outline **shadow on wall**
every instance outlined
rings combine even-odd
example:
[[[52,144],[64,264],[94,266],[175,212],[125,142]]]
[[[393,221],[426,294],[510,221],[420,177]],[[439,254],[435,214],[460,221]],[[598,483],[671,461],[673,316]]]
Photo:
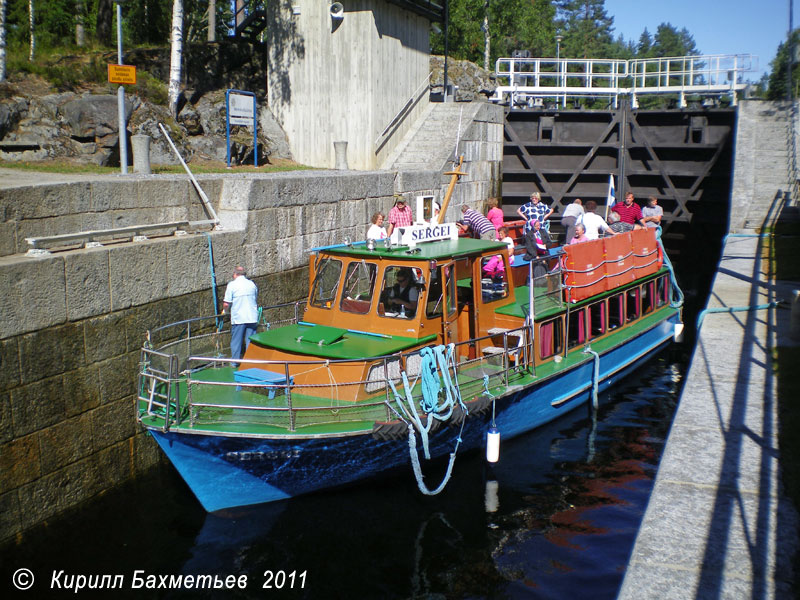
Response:
[[[268,25],[267,35],[269,42],[269,64],[274,65],[280,65],[281,69],[268,67],[268,85],[272,87],[277,97],[282,98],[285,103],[291,102],[291,84],[289,76],[289,69],[295,61],[305,58],[305,40],[299,33],[292,17],[293,10],[291,0],[282,0],[280,1],[267,3]]]
[[[409,19],[423,19],[423,18],[395,6],[393,8],[397,11],[407,15],[407,18],[397,18],[396,14],[391,14],[384,10],[373,10],[372,13],[376,29],[379,37],[387,36],[397,39],[404,47],[409,48],[426,55],[430,55],[430,46],[428,35],[415,35],[420,29],[409,25]],[[422,30],[427,34],[428,28],[423,26]]]

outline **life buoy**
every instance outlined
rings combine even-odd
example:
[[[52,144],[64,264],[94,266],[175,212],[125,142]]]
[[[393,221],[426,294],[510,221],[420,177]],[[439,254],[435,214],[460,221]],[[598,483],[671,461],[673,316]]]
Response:
[[[660,270],[663,266],[664,259],[663,258],[663,252],[661,244],[657,244],[657,270]]]

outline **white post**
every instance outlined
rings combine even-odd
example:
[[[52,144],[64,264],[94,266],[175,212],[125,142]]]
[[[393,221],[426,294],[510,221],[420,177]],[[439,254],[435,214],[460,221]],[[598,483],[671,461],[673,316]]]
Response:
[[[128,164],[127,141],[125,113],[125,106],[124,89],[123,85],[119,85],[118,90],[118,105],[119,139],[121,171],[123,175],[128,174]],[[122,52],[122,27],[121,23],[122,17],[122,12],[121,3],[125,0],[115,0],[117,7],[117,25],[118,65],[123,65]]]

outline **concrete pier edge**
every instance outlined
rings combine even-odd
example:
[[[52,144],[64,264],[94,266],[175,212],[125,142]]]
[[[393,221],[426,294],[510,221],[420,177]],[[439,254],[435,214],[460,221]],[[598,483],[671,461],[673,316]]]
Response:
[[[618,596],[620,600],[750,598],[796,598],[794,560],[798,547],[798,516],[794,504],[782,490],[780,450],[778,443],[778,392],[771,351],[774,347],[796,345],[790,338],[790,311],[784,306],[747,312],[709,313],[705,316],[658,472]],[[767,230],[774,225],[788,197],[785,171],[769,183],[752,181],[752,169],[739,169],[740,161],[755,162],[759,147],[774,148],[776,141],[767,131],[763,145],[752,139],[737,147],[734,192],[740,196],[732,202],[731,224],[736,233],[726,237],[707,308],[756,306],[790,300],[799,283],[771,279],[764,249],[768,241],[759,234],[762,229],[746,228],[746,224],[757,223]],[[775,111],[771,103],[764,103],[756,110]],[[746,127],[754,134],[765,129],[751,124]],[[770,168],[777,173],[783,169],[779,161]]]

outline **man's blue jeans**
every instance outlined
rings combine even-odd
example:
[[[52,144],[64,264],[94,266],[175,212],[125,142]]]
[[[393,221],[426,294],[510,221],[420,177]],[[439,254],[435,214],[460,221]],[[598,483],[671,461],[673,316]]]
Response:
[[[248,323],[246,324],[237,324],[231,326],[231,358],[238,360],[242,357],[243,352],[249,344],[249,338],[256,333],[257,323]]]

